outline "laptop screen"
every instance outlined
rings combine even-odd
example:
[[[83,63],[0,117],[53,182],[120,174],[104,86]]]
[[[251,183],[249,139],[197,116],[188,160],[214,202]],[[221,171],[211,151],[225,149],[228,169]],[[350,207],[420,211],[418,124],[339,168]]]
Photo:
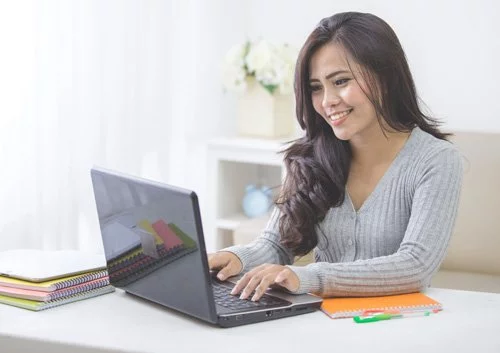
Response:
[[[216,322],[215,306],[209,278],[198,203],[196,195],[190,191],[98,168],[93,168],[91,174],[103,245],[111,284],[128,292],[208,321]]]

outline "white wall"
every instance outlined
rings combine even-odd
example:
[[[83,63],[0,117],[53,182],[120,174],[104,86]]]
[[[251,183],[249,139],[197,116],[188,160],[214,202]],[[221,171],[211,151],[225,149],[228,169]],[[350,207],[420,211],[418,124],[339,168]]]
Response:
[[[247,30],[250,37],[255,38],[259,36],[279,41],[288,41],[300,47],[317,22],[323,17],[327,17],[337,12],[350,11],[370,12],[384,19],[396,32],[406,52],[419,94],[434,115],[445,123],[445,127],[454,130],[466,130],[486,132],[495,131],[500,133],[500,105],[498,81],[500,77],[500,24],[497,17],[500,12],[500,2],[492,0],[430,0],[408,1],[388,0],[384,1],[352,0],[348,1],[316,0],[293,2],[282,0],[269,1],[265,0],[247,0],[248,11]]]
[[[170,68],[173,91],[172,98],[172,109],[170,117],[172,124],[168,145],[170,160],[170,172],[168,182],[197,191],[203,216],[206,209],[212,205],[206,196],[207,183],[206,176],[206,142],[215,136],[230,135],[235,131],[235,97],[224,93],[221,81],[222,59],[229,47],[245,38],[245,11],[241,11],[242,3],[228,0],[177,0],[172,2],[173,19],[178,21],[175,33],[171,33],[172,41],[171,56],[172,64]]]

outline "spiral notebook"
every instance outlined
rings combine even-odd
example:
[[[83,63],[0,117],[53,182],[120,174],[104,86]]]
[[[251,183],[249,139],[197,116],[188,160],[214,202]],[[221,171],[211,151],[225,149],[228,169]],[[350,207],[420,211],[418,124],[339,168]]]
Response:
[[[108,277],[108,272],[105,270],[101,270],[73,276],[65,277],[53,280],[41,282],[34,282],[18,279],[2,276],[0,276],[0,286],[32,290],[50,292],[73,286],[98,279]]]
[[[3,295],[17,298],[38,301],[48,301],[62,298],[105,286],[109,284],[109,277],[104,277],[99,279],[98,279],[61,289],[50,292],[24,289],[2,286],[0,284],[0,295]]]
[[[388,310],[397,310],[403,312],[408,312],[420,310],[442,310],[442,304],[422,293],[412,293],[406,294],[388,296],[372,297],[335,298],[325,298],[320,309],[331,318],[344,318],[362,315],[364,311],[375,310],[385,311]]]
[[[0,303],[6,304],[34,311],[38,311],[43,310],[62,305],[94,297],[113,292],[115,291],[114,287],[110,285],[105,286],[70,296],[45,302],[23,299],[0,295]]]

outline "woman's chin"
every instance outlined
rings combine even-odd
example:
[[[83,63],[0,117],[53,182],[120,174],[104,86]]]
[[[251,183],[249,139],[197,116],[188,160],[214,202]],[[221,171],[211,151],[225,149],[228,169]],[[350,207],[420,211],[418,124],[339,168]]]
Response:
[[[342,127],[332,127],[333,132],[335,135],[339,140],[348,141],[352,136],[352,135],[349,131],[349,130]]]

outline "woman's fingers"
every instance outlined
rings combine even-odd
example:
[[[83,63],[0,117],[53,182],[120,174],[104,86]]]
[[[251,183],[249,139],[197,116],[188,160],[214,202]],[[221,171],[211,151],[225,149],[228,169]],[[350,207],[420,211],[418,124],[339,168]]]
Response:
[[[299,287],[300,282],[296,274],[290,269],[281,265],[269,264],[265,264],[255,268],[247,273],[236,283],[231,292],[234,296],[240,293],[240,299],[248,299],[252,294],[251,301],[257,301],[264,295],[268,288],[276,284],[281,287],[285,288],[292,292],[296,291]]]
[[[231,292],[232,296],[238,294],[246,287],[249,282],[253,277],[257,271],[255,271],[259,268],[257,268],[253,270],[248,272],[241,277],[236,283]]]
[[[221,257],[219,253],[214,253],[216,254],[210,254],[208,255],[208,259],[209,269],[212,270],[217,270],[223,268],[228,262],[229,261],[227,257],[222,256]]]
[[[267,290],[274,282],[275,284],[275,276],[274,272],[263,277],[259,285],[255,288],[255,292],[251,299],[253,301],[258,301]]]
[[[283,270],[284,266],[271,264],[264,264],[246,273],[236,284],[231,293],[231,294],[235,295],[241,292],[240,299],[247,299],[251,296],[252,301],[258,301],[261,297],[271,285],[275,283],[276,276]]]
[[[230,252],[220,252],[208,255],[209,269],[214,270],[219,270],[216,277],[220,280],[224,280],[239,273],[242,268],[242,264],[238,257],[234,254]]]
[[[258,301],[265,293],[269,287],[276,284],[293,292],[299,288],[299,282],[298,278],[293,271],[286,267],[281,265],[269,264],[263,264],[246,273],[236,284],[230,293],[234,295],[240,294],[240,299],[247,299],[251,296],[251,301]],[[226,251],[223,251],[208,255],[209,270],[218,270],[217,277],[220,280],[224,280],[241,272],[242,264],[239,258],[233,253]]]
[[[254,291],[261,282],[262,278],[262,277],[261,273],[258,273],[252,277],[248,282],[248,283],[245,287],[241,293],[240,298],[241,299],[247,299]]]
[[[230,262],[218,272],[217,277],[219,280],[223,281],[230,277],[231,277],[239,273],[239,267],[238,267],[232,262]]]
[[[285,268],[279,273],[278,274],[275,279],[275,283],[284,288],[285,288],[291,292],[295,292],[299,289],[300,283],[298,276],[291,270],[289,268]]]

